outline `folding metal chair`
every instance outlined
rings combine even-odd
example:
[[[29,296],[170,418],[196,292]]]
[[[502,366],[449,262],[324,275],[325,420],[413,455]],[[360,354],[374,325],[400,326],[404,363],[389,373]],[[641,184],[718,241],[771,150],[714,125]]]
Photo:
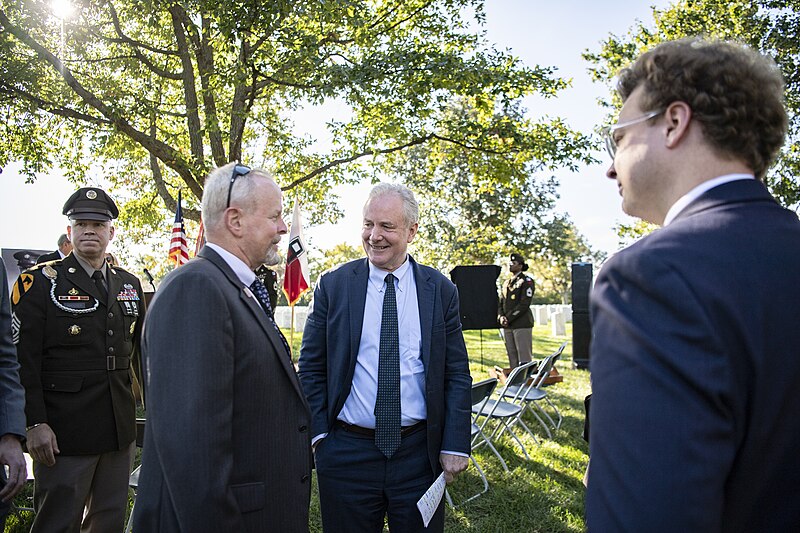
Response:
[[[548,438],[552,439],[552,434],[550,428],[534,409],[529,408],[531,404],[548,420],[553,429],[559,429],[564,417],[542,388],[553,367],[555,360],[560,357],[566,345],[564,342],[556,352],[544,358],[539,365],[536,373],[529,383],[521,387],[512,387],[505,391],[505,395],[519,401],[523,408],[517,419],[521,423],[524,412],[529,412],[536,418],[547,434]],[[537,402],[543,400],[550,405],[558,419],[557,423]]]
[[[471,402],[473,407],[473,411],[478,413],[482,410],[489,399],[497,384],[497,378],[491,378],[480,382],[473,384],[471,390]],[[499,459],[504,470],[508,471],[507,465],[494,446],[488,439],[477,424],[479,414],[474,414],[471,425],[471,450],[475,450],[480,445],[487,444],[492,451]],[[475,467],[483,483],[483,490],[462,501],[459,505],[462,505],[476,498],[487,491],[489,487],[488,479],[472,454],[469,459]],[[445,494],[449,505],[454,508],[456,507],[448,491]]]
[[[538,443],[536,437],[519,417],[524,405],[518,403],[518,398],[522,391],[535,362],[527,362],[513,369],[507,379],[506,383],[496,399],[487,399],[482,406],[473,406],[472,411],[477,422],[478,417],[485,417],[479,427],[479,431],[483,438],[482,442],[474,441],[473,450],[484,443],[492,445],[495,438],[504,432],[508,433],[522,450],[526,459],[531,460],[527,450],[522,442],[511,428],[518,422],[532,438]],[[488,436],[485,430],[487,423],[491,420],[497,420],[498,424]],[[517,387],[518,395],[506,394],[510,387]],[[508,471],[507,465],[501,459],[504,470]],[[494,449],[495,453],[499,458],[499,453]],[[507,397],[510,401],[502,400]]]

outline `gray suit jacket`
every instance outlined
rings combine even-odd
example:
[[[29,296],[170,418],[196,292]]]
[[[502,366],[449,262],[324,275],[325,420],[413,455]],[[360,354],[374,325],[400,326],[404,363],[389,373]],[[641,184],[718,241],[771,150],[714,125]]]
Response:
[[[12,324],[5,266],[0,258],[0,280],[2,280],[2,288],[0,294],[0,436],[10,433],[25,437],[25,399],[24,390],[20,383],[19,374],[19,367],[15,345],[12,341]]]
[[[134,530],[145,532],[307,532],[311,481],[310,414],[294,369],[278,334],[251,294],[219,255],[205,246],[198,257],[168,275],[160,286],[147,316],[143,345],[148,393],[147,418],[139,492],[135,508]]]

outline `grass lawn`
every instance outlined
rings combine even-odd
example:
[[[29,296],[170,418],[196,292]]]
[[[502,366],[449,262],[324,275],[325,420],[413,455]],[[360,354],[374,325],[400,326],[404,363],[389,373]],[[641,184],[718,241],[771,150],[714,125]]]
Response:
[[[584,491],[582,479],[587,462],[587,445],[582,438],[584,414],[583,399],[589,391],[589,375],[587,371],[572,369],[572,346],[568,344],[557,366],[565,381],[546,388],[547,392],[564,417],[561,428],[553,433],[553,440],[548,440],[544,431],[532,416],[526,414],[525,423],[539,438],[539,445],[526,435],[521,437],[531,457],[530,461],[525,460],[516,443],[506,435],[500,438],[497,448],[509,467],[509,473],[504,472],[498,460],[485,445],[476,451],[474,456],[486,474],[490,485],[488,492],[454,510],[447,506],[445,528],[447,532],[493,533],[510,532],[584,532]],[[465,331],[473,383],[489,377],[488,370],[497,365],[503,367],[508,365],[504,345],[496,330]],[[539,359],[553,352],[565,341],[571,341],[571,325],[567,324],[567,337],[552,337],[548,326],[534,327],[534,358]],[[472,465],[447,489],[456,503],[482,489],[482,482]],[[6,532],[23,533],[30,529],[31,514],[21,511],[8,517]],[[315,481],[312,491],[310,530],[315,533],[322,531]],[[30,505],[30,487],[15,501],[19,505]],[[301,335],[295,332],[292,342],[295,354],[299,353]]]

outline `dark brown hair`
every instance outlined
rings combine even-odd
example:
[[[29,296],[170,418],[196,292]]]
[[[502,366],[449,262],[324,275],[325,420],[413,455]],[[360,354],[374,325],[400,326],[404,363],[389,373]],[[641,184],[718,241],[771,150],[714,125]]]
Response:
[[[758,179],[762,179],[784,142],[788,121],[784,105],[784,85],[782,75],[773,60],[745,46],[729,42],[704,40],[699,38],[688,38],[660,44],[639,57],[633,65],[619,73],[618,91],[623,100],[627,99],[636,87],[643,85],[642,109],[665,109],[671,102],[682,101],[691,107],[694,119],[701,123],[706,140],[722,154],[742,159],[750,166]]]

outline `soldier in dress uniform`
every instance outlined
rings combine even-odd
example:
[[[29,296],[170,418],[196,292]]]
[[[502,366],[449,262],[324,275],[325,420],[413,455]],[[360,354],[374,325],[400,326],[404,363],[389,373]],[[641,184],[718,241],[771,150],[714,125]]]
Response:
[[[510,367],[513,368],[523,363],[531,361],[532,351],[532,329],[534,321],[530,307],[535,288],[533,279],[524,273],[528,268],[523,257],[517,253],[511,253],[510,258],[509,269],[512,274],[511,278],[504,283],[498,307],[498,323],[504,330],[504,339],[509,360]]]
[[[123,530],[128,496],[128,479],[134,453],[136,432],[134,397],[132,391],[131,359],[137,357],[141,325],[144,318],[143,295],[139,279],[119,267],[108,265],[105,260],[106,247],[115,234],[111,220],[119,215],[113,200],[99,187],[80,188],[65,203],[63,212],[69,219],[68,233],[74,247],[72,254],[62,259],[39,265],[21,273],[12,291],[14,335],[20,363],[20,377],[26,392],[27,447],[34,461],[36,515],[31,532],[77,531],[88,532],[109,532]]]

